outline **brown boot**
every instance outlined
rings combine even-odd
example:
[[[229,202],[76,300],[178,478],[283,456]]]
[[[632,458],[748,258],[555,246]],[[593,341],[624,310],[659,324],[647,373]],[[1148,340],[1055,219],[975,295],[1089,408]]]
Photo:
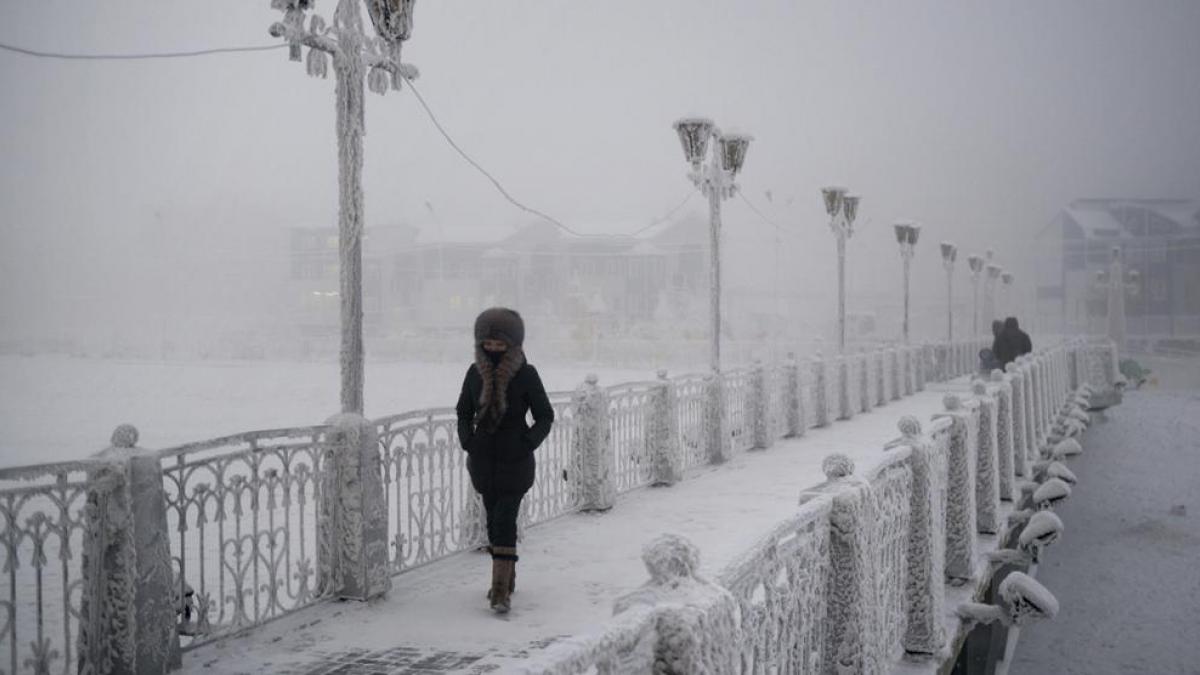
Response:
[[[517,559],[515,547],[493,547],[492,587],[489,597],[491,608],[497,613],[507,613],[511,608],[511,583],[515,574],[514,567]]]

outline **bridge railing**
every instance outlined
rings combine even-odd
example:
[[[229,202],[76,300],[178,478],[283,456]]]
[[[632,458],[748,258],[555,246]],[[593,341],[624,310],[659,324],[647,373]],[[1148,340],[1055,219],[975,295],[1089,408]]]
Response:
[[[0,471],[2,567],[10,582],[0,595],[0,667],[16,672],[76,671],[83,645],[110,660],[152,655],[169,662],[185,649],[250,628],[330,597],[355,597],[341,571],[347,555],[382,561],[363,589],[385,589],[387,577],[483,543],[482,510],[468,479],[451,409],[396,415],[367,423],[359,433],[345,434],[325,425],[242,434],[156,451],[141,450],[127,438],[114,446],[120,456],[97,464],[46,465]],[[722,373],[719,398],[710,395],[717,383],[711,375],[686,375],[602,388],[595,382],[551,396],[558,420],[539,454],[537,476],[519,520],[524,528],[583,508],[612,509],[621,492],[685,479],[687,471],[724,457],[712,443],[728,444],[730,453],[762,447],[918,389],[923,379],[945,379],[972,372],[980,343],[966,341],[952,345],[876,349],[847,357],[844,373],[838,358],[804,359]],[[1090,345],[1067,364],[1074,379],[1115,377],[1105,345]],[[109,504],[129,503],[131,517],[87,520],[84,499],[106,495],[112,481],[121,486]],[[136,569],[163,584],[141,583],[132,598],[90,589],[117,589],[122,569]],[[160,619],[128,622],[139,630],[128,635],[95,622],[135,610]],[[1041,427],[1028,414],[1026,438],[1044,438],[1047,396],[1034,400],[1032,389],[1022,404],[1040,403]],[[84,541],[107,541],[103,566],[84,566]],[[375,486],[379,500],[355,497],[348,485]],[[711,434],[713,419],[725,419],[724,436]],[[152,631],[175,625],[170,638]],[[150,471],[156,481],[132,480]],[[16,483],[16,475],[42,478]]]
[[[596,633],[562,645],[526,666],[529,672],[577,673],[602,672],[621,655],[602,638],[618,627],[642,626],[642,636],[623,635],[622,644],[652,645],[659,662],[688,665],[689,670],[732,673],[801,672],[882,673],[903,657],[937,660],[952,652],[955,629],[946,592],[966,582],[981,583],[980,535],[996,535],[1007,546],[1017,532],[1000,520],[1001,484],[1009,482],[1008,500],[1017,508],[1046,508],[1046,504],[1034,505],[1034,487],[1045,485],[1048,460],[1056,459],[1062,426],[1061,408],[1084,382],[1098,388],[1113,386],[1107,367],[1113,356],[1107,344],[1070,341],[1022,358],[1005,373],[995,372],[975,381],[969,392],[945,395],[945,410],[924,425],[909,416],[900,421],[901,438],[886,445],[879,459],[857,473],[848,457],[833,454],[824,461],[827,483],[802,491],[799,510],[763,534],[757,543],[708,581],[696,574],[699,553],[687,541],[669,534],[648,545],[644,558],[652,576],[645,586],[616,603],[617,615]],[[963,353],[934,352],[935,364],[968,363]],[[670,620],[637,623],[647,610]],[[1034,612],[1026,605],[1008,611]]]

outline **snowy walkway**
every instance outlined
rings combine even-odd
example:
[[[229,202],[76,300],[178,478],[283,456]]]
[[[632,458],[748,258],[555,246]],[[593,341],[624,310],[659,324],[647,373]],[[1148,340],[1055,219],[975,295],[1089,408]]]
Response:
[[[811,430],[801,439],[780,441],[771,449],[741,454],[724,466],[700,468],[674,487],[638,490],[621,496],[611,513],[573,514],[529,530],[521,545],[514,610],[504,619],[490,613],[484,595],[490,580],[490,559],[479,553],[463,553],[396,577],[388,598],[371,604],[340,603],[317,606],[257,629],[250,635],[207,646],[185,654],[184,671],[194,673],[386,674],[448,672],[467,673],[495,672],[558,639],[596,629],[611,616],[614,598],[641,585],[648,577],[640,559],[642,545],[661,533],[671,532],[690,538],[701,550],[702,574],[712,577],[796,507],[801,490],[824,481],[819,464],[832,451],[852,456],[861,469],[882,458],[882,445],[898,436],[896,424],[902,415],[911,414],[926,423],[932,414],[942,411],[942,394],[949,389],[965,389],[965,381],[949,385],[931,385],[926,391],[825,428]]]
[[[1108,410],[1107,420],[1098,420],[1086,434],[1084,461],[1071,463],[1080,481],[1071,499],[1056,509],[1066,526],[1061,540],[1047,551],[1037,578],[1058,597],[1062,607],[1056,619],[1023,629],[1009,673],[1013,675],[1153,673],[1157,675],[1195,675],[1200,672],[1200,522],[1200,388],[1170,392],[1147,390],[1126,393],[1124,404]]]

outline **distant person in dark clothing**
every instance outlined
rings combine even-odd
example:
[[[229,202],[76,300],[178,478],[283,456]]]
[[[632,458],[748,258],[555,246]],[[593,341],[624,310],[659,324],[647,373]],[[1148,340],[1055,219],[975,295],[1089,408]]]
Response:
[[[1013,359],[1017,356],[1027,354],[1032,352],[1032,344],[1030,336],[1019,327],[1018,320],[1014,317],[1008,317],[1005,321],[1005,331],[1011,333],[1014,337],[1014,342],[1016,350]]]
[[[993,363],[998,363],[1001,357],[1002,351],[1001,341],[1005,324],[1003,320],[993,320],[991,326],[993,337],[993,341],[991,349],[991,354]],[[993,368],[1003,367],[994,364]]]

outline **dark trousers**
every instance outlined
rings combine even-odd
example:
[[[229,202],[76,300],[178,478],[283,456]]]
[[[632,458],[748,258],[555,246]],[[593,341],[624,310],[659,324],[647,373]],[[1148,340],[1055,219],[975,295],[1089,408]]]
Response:
[[[494,547],[516,547],[517,541],[517,520],[524,493],[511,493],[489,492],[482,494],[486,515],[489,544]]]

